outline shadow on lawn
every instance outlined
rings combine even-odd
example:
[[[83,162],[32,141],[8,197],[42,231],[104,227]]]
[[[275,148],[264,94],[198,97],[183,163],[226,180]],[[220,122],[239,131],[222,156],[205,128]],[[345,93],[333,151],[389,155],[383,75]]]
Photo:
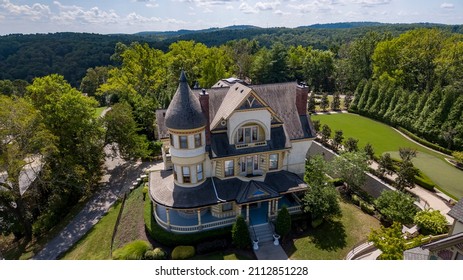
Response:
[[[339,221],[326,221],[316,229],[311,228],[299,234],[293,234],[292,238],[287,240],[283,246],[285,250],[289,256],[293,255],[297,249],[294,244],[294,239],[307,238],[311,241],[317,249],[330,252],[338,250],[347,247],[347,236],[344,225]]]

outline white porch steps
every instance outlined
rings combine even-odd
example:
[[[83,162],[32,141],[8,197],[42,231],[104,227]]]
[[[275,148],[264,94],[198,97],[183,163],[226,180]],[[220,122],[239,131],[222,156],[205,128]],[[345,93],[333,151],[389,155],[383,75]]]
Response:
[[[270,224],[269,223],[265,223],[265,224],[254,225],[250,226],[250,233],[252,240],[256,240],[256,236],[259,240],[259,244],[268,243],[273,242],[273,235],[274,233],[272,228]]]

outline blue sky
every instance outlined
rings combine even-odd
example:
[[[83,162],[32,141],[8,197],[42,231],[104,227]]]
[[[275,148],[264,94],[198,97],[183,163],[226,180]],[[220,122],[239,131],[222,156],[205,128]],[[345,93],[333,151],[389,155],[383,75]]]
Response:
[[[113,33],[134,33],[142,31],[162,31],[184,29],[203,29],[211,27],[223,27],[231,25],[254,25],[262,27],[293,27],[318,23],[327,23],[351,21],[374,21],[396,23],[429,22],[451,24],[463,24],[463,0],[259,0],[255,1],[247,0],[90,0],[0,0],[0,35],[15,33],[85,32],[108,34]]]

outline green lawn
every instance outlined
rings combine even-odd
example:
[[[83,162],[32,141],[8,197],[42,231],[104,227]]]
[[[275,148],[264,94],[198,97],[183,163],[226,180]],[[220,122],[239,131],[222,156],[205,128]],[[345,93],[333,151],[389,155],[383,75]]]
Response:
[[[121,203],[117,203],[117,205],[113,206],[106,215],[102,217],[100,221],[78,242],[66,253],[62,259],[69,260],[101,260],[110,259],[110,248],[111,238],[113,231],[121,205]]]
[[[106,106],[104,107],[100,107],[96,108],[95,115],[95,116],[99,117],[101,114],[107,107]]]
[[[320,120],[321,124],[327,124],[331,129],[334,136],[334,130],[343,130],[345,140],[349,137],[359,139],[359,147],[361,148],[368,142],[372,143],[376,155],[380,155],[385,152],[389,152],[393,156],[398,157],[398,154],[393,152],[398,151],[400,147],[410,147],[418,151],[418,155],[413,163],[445,191],[456,198],[463,198],[463,172],[455,168],[446,162],[443,155],[432,151],[410,141],[388,125],[354,114],[333,114],[331,115],[313,115],[312,120]]]
[[[371,216],[364,213],[352,204],[341,202],[342,217],[329,222],[325,222],[316,229],[310,229],[303,237],[294,239],[291,244],[285,244],[284,248],[290,259],[305,260],[337,260],[344,259],[349,251],[356,245],[366,240],[371,228],[378,229],[380,226],[380,222]]]

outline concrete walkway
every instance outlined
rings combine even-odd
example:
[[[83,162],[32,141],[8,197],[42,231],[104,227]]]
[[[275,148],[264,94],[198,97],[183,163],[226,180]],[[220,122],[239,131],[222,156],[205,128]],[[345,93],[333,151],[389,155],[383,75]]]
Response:
[[[254,251],[255,255],[258,260],[288,260],[288,257],[285,252],[281,246],[282,245],[275,245],[271,242],[267,242],[259,246],[259,249]]]
[[[105,214],[118,198],[123,196],[124,193],[128,192],[134,181],[149,168],[151,168],[157,163],[145,163],[139,162],[133,163],[127,162],[118,157],[115,158],[107,157],[105,163],[106,174],[102,177],[106,186],[101,189],[88,201],[86,205],[61,232],[61,233],[45,245],[39,253],[35,255],[33,259],[42,260],[52,260],[57,259],[68,250],[88,232],[101,218]]]

